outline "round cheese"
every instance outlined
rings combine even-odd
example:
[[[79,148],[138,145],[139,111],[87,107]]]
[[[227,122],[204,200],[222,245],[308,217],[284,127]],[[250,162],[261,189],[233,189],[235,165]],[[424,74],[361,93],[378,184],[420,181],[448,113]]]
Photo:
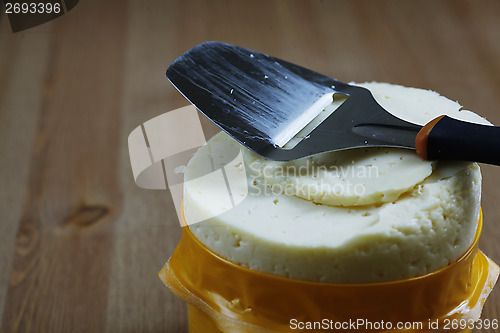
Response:
[[[194,235],[212,251],[233,262],[258,271],[296,279],[335,283],[358,283],[387,281],[408,278],[425,274],[441,268],[458,259],[472,243],[476,231],[480,208],[481,174],[476,163],[423,161],[411,150],[395,148],[362,148],[321,154],[289,162],[269,161],[247,150],[222,131],[198,151],[188,164],[185,171],[184,198],[184,212],[186,221]],[[486,120],[471,112],[461,110],[461,105],[431,91],[381,83],[360,84],[369,89],[379,104],[397,117],[422,125],[442,114],[469,121],[488,124]]]

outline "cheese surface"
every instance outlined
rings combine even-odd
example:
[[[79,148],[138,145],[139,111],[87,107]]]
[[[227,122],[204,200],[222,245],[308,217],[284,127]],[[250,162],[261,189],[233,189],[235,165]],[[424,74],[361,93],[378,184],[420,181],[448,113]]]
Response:
[[[421,160],[414,151],[396,148],[362,148],[321,154],[289,162],[279,162],[267,160],[242,147],[225,133],[219,133],[196,153],[185,169],[184,198],[185,219],[194,235],[213,252],[237,264],[263,272],[297,279],[335,283],[356,283],[389,281],[422,275],[440,268],[458,259],[473,242],[479,216],[481,188],[481,174],[477,164],[458,162],[430,162]],[[431,91],[381,83],[366,83],[361,85],[371,90],[375,98],[386,110],[403,119],[422,125],[442,114],[477,123],[489,124],[486,120],[469,111],[461,111],[461,105]],[[234,186],[232,180],[240,177],[245,181]],[[223,182],[227,187],[215,186]]]

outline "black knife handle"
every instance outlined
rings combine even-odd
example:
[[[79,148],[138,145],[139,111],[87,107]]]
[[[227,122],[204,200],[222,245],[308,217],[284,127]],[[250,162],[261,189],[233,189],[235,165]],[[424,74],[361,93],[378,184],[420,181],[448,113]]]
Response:
[[[416,138],[416,142],[417,154],[424,159],[429,160],[447,159],[450,160],[459,160],[485,163],[489,164],[500,165],[500,127],[483,125],[462,121],[446,116],[440,116],[427,124],[421,129]]]

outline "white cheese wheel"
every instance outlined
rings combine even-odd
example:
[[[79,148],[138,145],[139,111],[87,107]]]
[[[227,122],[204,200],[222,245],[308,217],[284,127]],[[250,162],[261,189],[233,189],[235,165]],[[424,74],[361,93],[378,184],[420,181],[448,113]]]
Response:
[[[219,133],[197,152],[185,169],[184,210],[186,221],[194,235],[213,252],[237,264],[263,272],[293,278],[320,282],[343,283],[355,283],[389,281],[422,275],[440,268],[458,259],[471,245],[475,235],[479,214],[481,190],[481,174],[477,164],[423,161],[413,151],[394,148],[366,148],[326,153],[290,162],[279,162],[267,160],[249,151],[224,133]],[[371,90],[375,98],[386,110],[403,119],[422,125],[442,114],[465,120],[488,124],[486,120],[469,111],[461,111],[459,104],[430,91],[381,83],[366,83],[361,85]],[[231,186],[237,177],[244,177],[244,185]],[[216,186],[225,182],[228,187]]]

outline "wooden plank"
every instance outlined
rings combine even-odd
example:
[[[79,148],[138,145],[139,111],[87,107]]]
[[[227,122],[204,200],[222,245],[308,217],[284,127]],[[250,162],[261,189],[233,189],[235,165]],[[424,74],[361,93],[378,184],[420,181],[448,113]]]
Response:
[[[50,46],[45,83],[39,87],[44,94],[33,145],[33,154],[29,172],[28,189],[15,242],[15,254],[12,265],[8,292],[0,332],[34,331],[55,332],[98,332],[104,329],[106,321],[106,304],[114,221],[120,210],[121,194],[116,173],[118,156],[121,90],[125,21],[125,7],[117,2],[96,4],[86,3],[54,22],[53,42]],[[25,54],[36,54],[36,43]],[[23,80],[31,80],[28,74]]]
[[[179,50],[172,47],[172,41],[177,38],[178,30],[171,28],[177,12],[164,1],[139,2],[129,1],[127,46],[124,51],[125,59],[123,96],[121,100],[122,108],[121,141],[116,147],[120,154],[117,172],[123,192],[122,212],[114,228],[114,243],[111,261],[110,281],[107,294],[107,321],[105,331],[110,332],[183,332],[187,331],[187,318],[185,304],[174,296],[163,284],[157,274],[173,251],[180,238],[181,230],[169,192],[165,190],[161,191],[145,190],[138,187],[133,180],[126,138],[132,130],[146,121],[165,112],[188,104],[171,86],[165,75],[166,68],[178,55]]]
[[[23,207],[23,200],[26,194],[26,186],[31,158],[34,133],[44,91],[38,88],[44,86],[50,41],[50,35],[41,28],[27,33],[12,34],[6,20],[2,20],[0,32],[0,152],[1,159],[0,166],[0,233],[0,315],[3,312],[15,246],[15,237]],[[31,51],[34,46],[39,51],[35,54]]]

